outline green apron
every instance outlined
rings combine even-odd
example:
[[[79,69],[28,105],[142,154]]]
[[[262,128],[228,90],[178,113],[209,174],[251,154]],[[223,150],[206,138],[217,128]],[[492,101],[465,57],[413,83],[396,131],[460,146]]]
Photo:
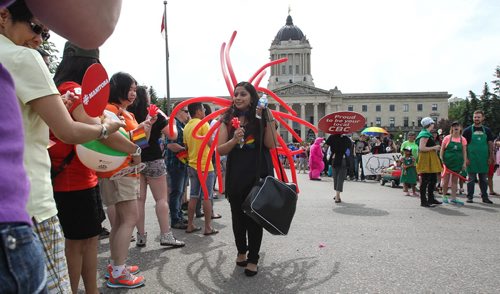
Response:
[[[483,126],[482,131],[477,131],[473,132],[474,128],[472,126],[472,131],[473,131],[470,143],[469,142],[467,150],[468,158],[470,163],[467,169],[467,173],[487,173],[489,168],[488,163],[489,149],[487,141],[487,135]]]
[[[448,169],[453,171],[456,172],[460,172],[462,169],[464,161],[463,156],[463,149],[462,142],[458,143],[456,142],[452,142],[452,140],[450,136],[450,141],[447,146],[444,152],[443,159],[444,163]]]

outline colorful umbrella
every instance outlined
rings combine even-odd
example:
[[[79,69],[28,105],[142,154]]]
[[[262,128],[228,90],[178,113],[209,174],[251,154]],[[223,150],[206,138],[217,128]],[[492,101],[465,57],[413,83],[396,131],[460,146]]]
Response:
[[[384,129],[380,127],[366,127],[361,133],[366,135],[373,136],[377,136],[383,134],[388,134],[388,132]]]

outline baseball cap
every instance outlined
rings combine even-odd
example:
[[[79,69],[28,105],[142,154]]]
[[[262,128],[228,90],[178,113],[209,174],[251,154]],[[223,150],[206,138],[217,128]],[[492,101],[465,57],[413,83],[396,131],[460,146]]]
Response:
[[[434,120],[430,117],[424,117],[421,121],[422,128],[423,127],[425,128],[432,124],[435,124]]]
[[[453,121],[451,124],[451,126],[459,125],[461,124],[457,121]]]

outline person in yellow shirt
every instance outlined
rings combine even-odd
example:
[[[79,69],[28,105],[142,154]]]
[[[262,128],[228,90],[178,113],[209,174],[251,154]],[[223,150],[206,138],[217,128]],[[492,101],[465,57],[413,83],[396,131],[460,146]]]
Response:
[[[212,205],[211,200],[213,196],[213,189],[215,178],[214,169],[209,156],[209,145],[206,146],[201,159],[201,165],[204,169],[208,159],[209,165],[208,174],[206,180],[206,184],[209,196],[205,199],[201,186],[200,180],[198,177],[197,167],[198,155],[203,140],[194,138],[192,133],[195,127],[205,116],[205,109],[201,103],[193,103],[188,106],[188,110],[191,118],[184,128],[184,143],[188,151],[188,173],[190,181],[190,197],[188,207],[188,226],[185,232],[190,233],[201,230],[201,227],[196,227],[193,223],[195,210],[197,201],[203,199],[203,207],[205,222],[205,226],[204,235],[212,235],[219,232],[211,226],[212,212]],[[205,123],[200,129],[196,135],[203,136],[207,134],[210,128],[208,123]]]

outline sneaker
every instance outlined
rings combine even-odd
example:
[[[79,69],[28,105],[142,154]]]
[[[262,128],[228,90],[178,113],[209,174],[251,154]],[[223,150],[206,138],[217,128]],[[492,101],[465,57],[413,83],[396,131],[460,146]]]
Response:
[[[160,245],[165,246],[170,246],[176,248],[184,247],[185,245],[186,244],[182,241],[177,240],[173,235],[173,234],[170,230],[170,232],[161,235],[160,241]]]
[[[442,202],[448,204],[449,202],[449,201],[447,196],[443,196],[442,198]],[[453,203],[453,200],[452,201]]]
[[[136,246],[139,247],[144,247],[146,246],[147,238],[147,232],[144,233],[144,235],[140,235],[137,231]]]
[[[485,203],[489,204],[493,204],[493,203],[490,199],[486,198],[483,198],[482,202]]]
[[[418,197],[421,195],[415,192],[412,194],[414,197]]]
[[[128,266],[127,264],[126,268],[128,272],[134,275],[140,272],[140,270],[138,266],[134,265]],[[108,264],[106,272],[104,276],[105,279],[109,279],[110,276],[113,269],[111,264]]]
[[[464,202],[460,201],[462,200],[457,199],[453,199],[449,201],[452,203],[458,205],[464,205]]]
[[[130,272],[127,268],[125,268],[122,273],[123,274],[116,278],[114,278],[111,274],[106,284],[108,288],[128,288],[130,289],[139,287],[144,285],[144,277],[142,276],[136,276]]]
[[[468,203],[473,203],[473,199],[471,198],[469,198],[465,201]]]
[[[412,195],[408,192],[405,192],[405,196],[410,196]]]
[[[181,229],[183,230],[187,229],[188,225],[182,222],[178,222],[174,224],[170,227],[172,228],[175,229]]]

